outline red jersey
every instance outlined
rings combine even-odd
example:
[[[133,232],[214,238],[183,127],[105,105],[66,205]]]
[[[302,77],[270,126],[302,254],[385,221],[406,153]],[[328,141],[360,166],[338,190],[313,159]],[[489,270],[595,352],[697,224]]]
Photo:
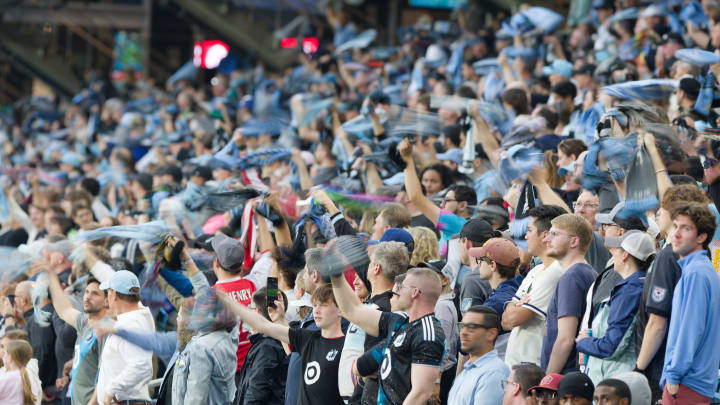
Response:
[[[217,281],[213,287],[218,290],[225,292],[230,297],[237,302],[247,307],[251,302],[253,294],[256,290],[255,284],[252,281],[239,277],[223,281]],[[237,372],[240,372],[245,359],[251,345],[248,337],[249,333],[242,330],[242,322],[240,326],[239,344],[237,352]]]

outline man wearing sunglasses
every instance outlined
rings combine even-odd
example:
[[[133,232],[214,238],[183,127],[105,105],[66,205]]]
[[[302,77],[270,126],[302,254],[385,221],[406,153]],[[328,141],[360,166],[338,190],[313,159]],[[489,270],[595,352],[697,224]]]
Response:
[[[394,309],[405,312],[385,312],[363,305],[342,276],[332,276],[333,291],[340,309],[349,321],[359,326],[369,335],[383,337],[385,340],[356,360],[353,371],[356,375],[367,376],[377,372],[379,376],[378,404],[419,404],[427,402],[433,394],[436,380],[440,377],[440,367],[445,347],[445,339],[442,327],[434,314],[434,309],[442,290],[440,277],[432,269],[415,268],[408,271],[401,285],[396,285],[391,302]]]
[[[455,379],[448,398],[448,405],[500,405],[503,401],[505,382],[510,374],[509,368],[499,357],[495,347],[495,342],[500,331],[500,317],[494,309],[486,306],[479,305],[470,307],[463,317],[463,321],[459,325],[461,350],[469,355],[469,360],[464,364],[463,369]]]

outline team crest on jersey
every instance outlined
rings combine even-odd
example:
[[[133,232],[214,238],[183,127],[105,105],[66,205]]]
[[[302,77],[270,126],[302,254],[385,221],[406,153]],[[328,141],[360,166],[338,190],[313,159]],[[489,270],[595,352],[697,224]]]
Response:
[[[401,333],[403,334],[398,335],[395,339],[393,343],[395,347],[400,347],[403,343],[406,336],[406,332]]]
[[[334,349],[333,349],[327,353],[326,358],[327,361],[333,361],[338,353],[338,350]]]
[[[658,303],[662,301],[665,297],[666,293],[666,289],[659,287],[654,287],[651,296],[653,301]]]

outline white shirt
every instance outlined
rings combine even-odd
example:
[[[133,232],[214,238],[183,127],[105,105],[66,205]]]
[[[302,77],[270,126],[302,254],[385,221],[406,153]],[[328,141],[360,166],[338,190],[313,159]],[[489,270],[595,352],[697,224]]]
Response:
[[[529,362],[540,365],[542,345],[546,322],[546,312],[551,299],[554,293],[559,279],[563,273],[562,268],[558,261],[554,261],[547,269],[541,264],[533,268],[527,275],[521,284],[510,304],[521,301],[525,295],[530,295],[530,301],[522,306],[534,312],[535,316],[524,324],[514,327],[510,334],[505,357],[505,362],[511,367],[522,362]]]
[[[100,360],[99,373],[96,389],[98,401],[102,401],[106,393],[116,397],[120,400],[150,400],[148,389],[148,384],[151,380],[153,371],[152,358],[152,352],[144,350],[137,346],[115,335],[110,335],[104,345]],[[119,328],[140,331],[155,332],[154,318],[147,307],[140,307],[136,310],[119,315],[115,326]]]

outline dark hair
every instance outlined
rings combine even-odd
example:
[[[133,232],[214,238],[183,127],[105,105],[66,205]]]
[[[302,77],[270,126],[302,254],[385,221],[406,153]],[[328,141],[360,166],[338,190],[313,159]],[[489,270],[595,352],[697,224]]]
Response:
[[[540,367],[535,364],[529,363],[520,363],[511,367],[514,372],[514,381],[520,385],[523,397],[527,397],[529,389],[538,385],[545,375],[545,372]]]
[[[672,220],[674,220],[679,216],[688,216],[697,228],[697,235],[705,234],[706,238],[702,245],[703,249],[707,249],[715,232],[716,226],[715,217],[713,214],[705,204],[692,203],[680,203],[673,206],[670,211]]]
[[[515,276],[518,267],[520,263],[520,258],[515,258],[512,263],[512,264],[508,266],[495,262],[500,276],[505,279],[509,279]]]
[[[140,301],[141,299],[140,288],[136,287],[133,287],[129,290],[133,293],[131,294],[124,294],[116,291],[116,296],[117,294],[118,299],[131,303],[136,303]]]
[[[529,103],[527,94],[524,89],[516,88],[510,88],[505,91],[502,96],[502,101],[510,105],[517,115],[527,114],[528,110],[528,103]]]
[[[452,185],[448,191],[455,191],[455,198],[459,203],[464,201],[473,206],[477,205],[477,201],[476,192],[471,187],[460,185]]]
[[[601,386],[605,386],[610,387],[614,389],[616,395],[617,395],[621,398],[627,398],[631,404],[632,399],[631,396],[631,392],[628,385],[623,381],[618,379],[610,378],[611,379],[606,379],[602,381],[598,384],[596,388]]]
[[[303,268],[305,265],[304,255],[302,260],[292,260],[283,250],[283,248],[275,246],[270,255],[277,265],[278,273],[289,287],[294,288],[297,275]]]
[[[62,231],[62,233],[66,235],[71,228],[72,226],[72,222],[70,218],[65,215],[59,215],[55,214],[51,219],[50,222],[53,222],[59,225]]]
[[[699,157],[697,156],[690,156],[686,158],[687,166],[685,172],[688,176],[692,177],[696,181],[702,181],[704,177],[704,169]]]
[[[671,174],[670,179],[673,185],[682,185],[687,184],[696,185],[697,182],[693,177],[686,174]]]
[[[455,94],[458,96],[466,98],[470,98],[472,99],[477,98],[477,94],[474,89],[467,85],[460,85],[456,90]]]
[[[547,230],[548,232],[551,227],[551,221],[555,218],[566,213],[565,209],[555,205],[542,205],[532,208],[528,212],[528,216],[534,218],[534,223],[539,234]]]
[[[426,172],[431,170],[436,172],[440,175],[442,183],[442,188],[444,189],[450,186],[453,182],[453,175],[451,170],[446,166],[442,164],[438,163],[425,167],[422,171],[420,177],[421,181],[423,176]]]
[[[92,209],[88,205],[80,203],[73,205],[71,209],[71,217],[75,218],[78,214],[80,210],[90,210],[92,215]],[[94,214],[93,217],[94,219]]]
[[[565,155],[570,156],[574,155],[577,158],[580,154],[588,149],[586,144],[582,141],[577,139],[569,138],[564,140],[558,145],[557,149],[562,151]]]
[[[461,136],[462,130],[460,126],[456,124],[452,124],[454,125],[449,125],[443,128],[442,132],[445,137],[450,140],[451,143],[456,146],[459,147],[461,143]]]
[[[267,307],[267,288],[263,287],[255,292],[252,296],[252,300],[255,305],[262,313],[263,317],[271,321],[271,319]],[[278,295],[282,297],[283,302],[287,310],[288,301],[286,294],[282,291],[278,289]]]
[[[501,328],[501,320],[499,314],[492,308],[488,306],[482,305],[474,305],[469,308],[465,313],[475,313],[482,314],[484,319],[484,325],[488,327],[497,329],[499,335]]]
[[[558,122],[564,126],[568,124],[570,120],[572,112],[570,106],[567,102],[563,101],[557,101],[553,106],[558,118]],[[572,139],[574,138],[569,138]]]
[[[100,185],[98,181],[94,178],[84,178],[81,182],[80,184],[83,189],[89,192],[92,196],[96,196],[99,194],[100,190]]]
[[[545,119],[546,123],[546,128],[551,129],[551,130],[557,127],[558,121],[558,117],[555,111],[546,106],[540,108],[537,113],[540,116]]]
[[[333,287],[329,284],[325,284],[318,287],[312,295],[311,301],[314,305],[317,303],[321,304],[324,303],[329,303],[331,302],[337,306],[337,303],[333,293]]]
[[[647,258],[647,259],[643,261],[631,255],[629,257],[633,260],[637,267],[639,271],[647,271],[654,260],[655,258],[655,254],[651,255]]]
[[[565,81],[558,83],[551,88],[551,93],[554,93],[564,98],[568,97],[575,98],[577,94],[577,90],[575,85],[569,81]]]

